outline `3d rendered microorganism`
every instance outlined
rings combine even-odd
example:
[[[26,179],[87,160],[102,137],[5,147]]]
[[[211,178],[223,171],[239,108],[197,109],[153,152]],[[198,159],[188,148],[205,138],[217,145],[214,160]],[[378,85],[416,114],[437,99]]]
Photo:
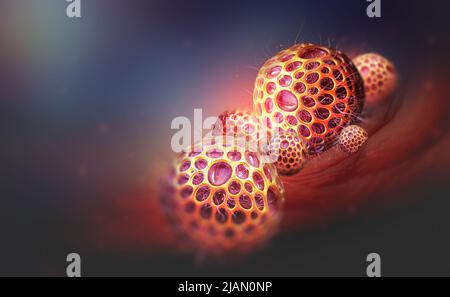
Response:
[[[344,152],[348,154],[352,154],[358,152],[363,145],[365,144],[368,139],[368,134],[365,129],[357,125],[352,125],[343,129],[339,137],[338,145],[340,149]]]
[[[273,164],[262,163],[259,153],[246,151],[244,147],[239,145],[226,144],[215,137],[203,140],[202,147],[181,154],[177,160],[165,186],[162,199],[163,206],[170,221],[184,243],[199,253],[216,255],[244,253],[254,249],[272,236],[277,229],[280,220],[284,196],[284,189]]]
[[[360,73],[364,81],[366,100],[368,104],[373,104],[381,102],[393,94],[397,84],[397,75],[396,70],[392,62],[390,62],[387,58],[375,53],[368,53],[356,57],[353,61]]]
[[[260,70],[256,79],[253,98],[255,112],[269,129],[292,130],[296,132],[306,141],[308,153],[312,155],[316,155],[329,149],[335,142],[341,130],[355,121],[362,111],[364,104],[364,91],[362,79],[358,71],[349,58],[343,52],[333,49],[308,43],[306,44],[298,44],[280,52],[266,62]]]

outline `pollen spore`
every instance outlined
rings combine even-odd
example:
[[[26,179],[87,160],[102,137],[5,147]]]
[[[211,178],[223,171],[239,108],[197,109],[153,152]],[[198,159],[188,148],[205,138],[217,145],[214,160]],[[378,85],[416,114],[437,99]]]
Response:
[[[334,143],[343,127],[350,125],[357,119],[361,112],[364,104],[364,92],[362,79],[356,68],[348,57],[338,50],[312,44],[298,44],[280,52],[266,62],[260,70],[256,79],[253,97],[255,113],[259,116],[268,129],[277,129],[281,131],[294,131],[306,142],[308,154],[316,155],[330,148]]]
[[[368,134],[365,129],[359,126],[355,125],[351,125],[343,129],[340,135],[338,143],[340,149],[344,152],[348,154],[353,154],[359,151],[364,144],[365,144],[368,139]]]

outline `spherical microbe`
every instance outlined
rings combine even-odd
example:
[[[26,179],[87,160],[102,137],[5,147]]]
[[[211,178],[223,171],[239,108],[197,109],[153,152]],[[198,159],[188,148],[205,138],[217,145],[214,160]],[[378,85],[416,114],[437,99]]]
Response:
[[[162,205],[167,209],[166,213],[183,242],[195,251],[209,254],[218,255],[250,251],[271,237],[277,229],[281,214],[281,210],[284,200],[284,190],[275,168],[272,164],[261,162],[261,154],[248,151],[241,144],[227,145],[218,142],[213,138],[208,138],[203,140],[202,146],[196,146],[195,152],[189,151],[180,155],[176,161],[162,196]]]
[[[294,132],[286,132],[272,138],[271,141],[268,152],[269,154],[269,158],[274,161],[274,164],[277,170],[280,175],[292,175],[296,174],[300,172],[307,160],[306,144],[302,138],[298,136],[298,134]]]
[[[351,154],[358,152],[359,150],[365,143],[368,139],[368,133],[361,127],[356,125],[352,125],[343,129],[340,135],[338,143],[339,147],[342,151],[346,153]]]
[[[350,125],[361,113],[364,103],[364,93],[363,82],[359,73],[349,58],[341,52],[333,49],[311,44],[298,44],[280,52],[266,62],[260,70],[256,79],[253,98],[255,113],[266,121],[262,121],[270,128],[286,131],[293,130],[306,142],[308,154],[315,155],[328,149],[333,145],[343,127]]]
[[[393,94],[397,84],[397,74],[393,63],[381,55],[373,53],[368,53],[356,57],[353,61],[360,73],[364,81],[366,99],[369,104],[373,104],[381,102]]]

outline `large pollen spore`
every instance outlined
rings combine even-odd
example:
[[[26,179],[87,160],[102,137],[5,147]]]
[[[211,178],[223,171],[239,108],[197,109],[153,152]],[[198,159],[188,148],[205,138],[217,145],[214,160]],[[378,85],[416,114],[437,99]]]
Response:
[[[276,129],[282,131],[294,131],[304,139],[307,146],[308,154],[313,155],[319,154],[333,146],[341,130],[345,127],[352,124],[359,116],[363,108],[365,96],[362,78],[351,60],[344,54],[337,50],[312,44],[298,44],[280,52],[266,62],[261,68],[256,79],[253,99],[255,113],[263,119],[268,129]]]

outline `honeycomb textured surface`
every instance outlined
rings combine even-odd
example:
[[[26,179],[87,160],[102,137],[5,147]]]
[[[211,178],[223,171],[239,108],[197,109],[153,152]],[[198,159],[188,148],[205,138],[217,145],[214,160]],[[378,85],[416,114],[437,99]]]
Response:
[[[228,253],[246,252],[270,238],[276,230],[279,222],[284,201],[284,190],[275,168],[272,164],[263,164],[258,153],[250,152],[238,145],[219,144],[212,138],[204,141],[201,149],[181,154],[176,162],[167,182],[168,187],[163,198],[163,204],[171,222],[185,242],[198,251],[217,255]]]
[[[351,125],[342,130],[341,134],[339,138],[339,142],[338,142],[340,149],[346,153],[351,154],[358,152],[363,145],[364,145],[368,138],[368,134],[362,127],[355,125]]]
[[[366,99],[368,103],[376,103],[382,101],[394,93],[397,83],[397,74],[394,65],[389,60],[378,54],[373,53],[369,53],[357,57],[353,60],[361,75],[364,81]]]
[[[298,44],[280,52],[266,62],[260,70],[256,79],[253,97],[255,113],[260,116],[263,124],[270,130],[274,129],[295,132],[304,139],[307,145],[308,154],[314,155],[329,149],[336,141],[341,130],[354,122],[361,112],[364,104],[364,92],[363,83],[358,71],[349,58],[340,51],[312,44]]]
[[[307,161],[306,144],[297,133],[291,132],[287,132],[275,137],[271,140],[269,148],[269,158],[274,161],[274,164],[277,170],[280,175],[292,175],[296,174],[301,171],[304,165]]]

